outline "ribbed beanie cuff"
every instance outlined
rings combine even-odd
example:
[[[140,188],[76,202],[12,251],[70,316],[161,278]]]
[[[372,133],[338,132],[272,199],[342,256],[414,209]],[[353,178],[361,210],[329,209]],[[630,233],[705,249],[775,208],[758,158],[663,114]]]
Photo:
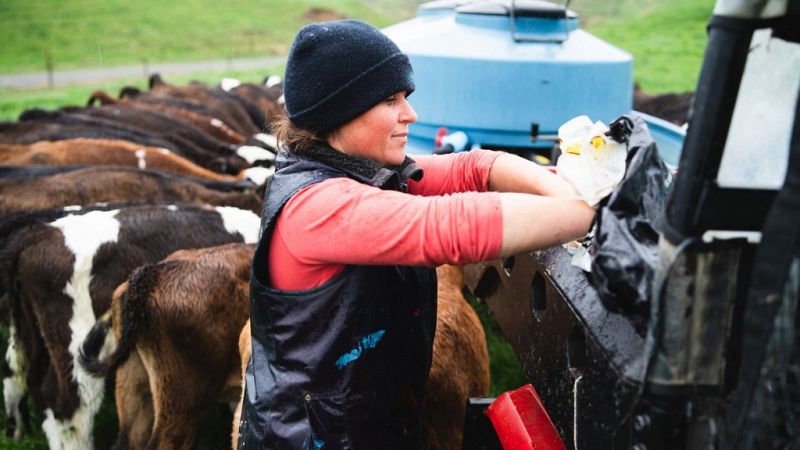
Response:
[[[292,46],[286,68],[284,91],[289,118],[296,126],[323,134],[333,130],[354,119],[388,97],[399,91],[413,92],[414,88],[411,65],[408,59],[387,36],[372,26],[358,21],[344,20],[307,25],[299,31]]]

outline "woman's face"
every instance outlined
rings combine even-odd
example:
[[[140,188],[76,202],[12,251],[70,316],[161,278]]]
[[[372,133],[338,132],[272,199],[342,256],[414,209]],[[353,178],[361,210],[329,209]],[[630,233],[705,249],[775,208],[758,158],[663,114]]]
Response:
[[[408,125],[416,121],[417,115],[406,98],[406,92],[397,92],[346,124],[331,133],[327,138],[328,143],[335,149],[351,155],[370,159],[384,165],[398,165],[404,160],[405,154],[404,149],[408,139]]]

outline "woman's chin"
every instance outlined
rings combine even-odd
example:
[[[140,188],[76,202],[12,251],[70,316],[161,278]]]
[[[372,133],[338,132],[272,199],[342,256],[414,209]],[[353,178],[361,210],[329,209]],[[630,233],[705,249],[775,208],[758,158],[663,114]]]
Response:
[[[405,153],[404,151],[399,154],[399,156],[393,156],[388,164],[391,165],[400,165],[405,159]]]

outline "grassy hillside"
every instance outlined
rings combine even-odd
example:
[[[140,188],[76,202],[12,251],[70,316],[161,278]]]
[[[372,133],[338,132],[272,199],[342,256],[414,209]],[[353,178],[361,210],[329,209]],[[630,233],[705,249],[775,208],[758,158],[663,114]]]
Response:
[[[55,109],[65,105],[83,105],[94,91],[103,90],[115,97],[123,86],[134,86],[147,91],[147,80],[141,77],[130,79],[122,79],[88,85],[77,85],[52,89],[44,89],[0,90],[0,120],[15,120],[22,111],[31,108]],[[260,82],[265,76],[273,74],[283,75],[283,66],[277,66],[266,70],[250,70],[202,73],[174,76],[164,76],[165,81],[178,85],[185,84],[191,81],[199,81],[213,85],[218,84],[222,77],[232,77],[251,82]]]
[[[129,64],[137,64],[146,59],[150,62],[168,62],[221,59],[285,54],[296,30],[307,21],[339,17],[361,18],[382,27],[412,15],[417,2],[413,0],[339,0],[329,1],[307,0],[196,0],[173,2],[156,2],[140,0],[71,0],[66,2],[58,0],[2,0],[0,7],[0,73],[15,73],[45,71],[48,52],[56,70]]]
[[[632,0],[621,0],[619,6],[629,5],[630,11],[625,12],[619,11],[601,14],[594,22],[588,11],[581,17],[588,17],[587,26],[591,32],[613,44],[632,53],[634,57],[634,78],[644,90],[650,92],[689,91],[694,90],[699,72],[705,46],[707,40],[706,27],[714,5],[714,0],[671,0],[667,1],[643,0],[636,2]],[[595,2],[582,2],[576,0],[575,4],[586,3],[587,8]],[[601,11],[608,11],[609,3],[602,3],[606,9]]]
[[[45,71],[45,55],[49,50],[55,70],[122,65],[263,56],[270,54],[284,54],[297,28],[308,21],[338,17],[358,18],[383,26],[411,17],[419,0],[342,0],[330,1],[300,0],[233,0],[222,2],[190,0],[153,7],[151,2],[112,0],[35,1],[5,0],[0,5],[0,74]],[[688,91],[694,89],[706,40],[705,28],[713,6],[713,0],[574,0],[570,6],[580,14],[582,27],[634,55],[635,80],[648,92]],[[0,120],[14,120],[22,110],[34,106],[52,108],[67,104],[81,104],[94,89],[104,89],[114,94],[123,85],[143,86],[144,80],[140,78],[54,89],[0,89]],[[261,80],[267,73],[282,73],[282,66],[265,71],[203,73],[167,78],[174,83],[195,79],[214,82],[225,76],[236,76],[249,81]]]

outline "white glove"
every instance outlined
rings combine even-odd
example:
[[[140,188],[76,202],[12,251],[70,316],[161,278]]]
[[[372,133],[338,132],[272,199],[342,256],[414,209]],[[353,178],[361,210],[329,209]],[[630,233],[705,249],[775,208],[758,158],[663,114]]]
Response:
[[[587,116],[583,115],[574,118],[562,125],[558,131],[561,152],[556,165],[557,173],[574,187],[580,197],[593,207],[613,190],[623,177],[625,172],[627,151],[626,146],[613,140],[605,134],[609,129],[605,124],[599,121],[593,124]]]

